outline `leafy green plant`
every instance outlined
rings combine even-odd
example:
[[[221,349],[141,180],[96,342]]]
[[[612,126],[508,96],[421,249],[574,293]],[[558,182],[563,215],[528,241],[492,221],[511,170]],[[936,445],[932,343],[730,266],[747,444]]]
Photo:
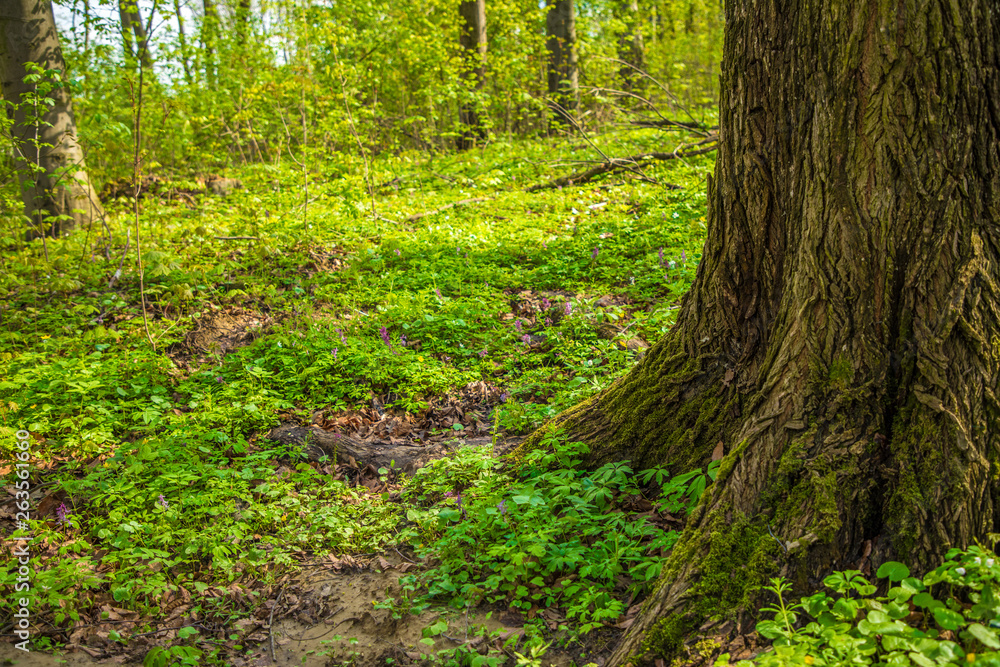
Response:
[[[876,588],[857,571],[834,572],[824,580],[824,586],[833,593],[819,592],[791,604],[786,598],[791,586],[782,579],[773,579],[768,589],[777,597],[777,604],[761,609],[773,616],[757,624],[758,633],[773,641],[773,650],[752,662],[742,661],[738,665],[769,667],[800,665],[844,666],[881,664],[920,667],[1000,664],[1000,559],[991,551],[975,545],[967,550],[953,549],[948,552],[947,561],[921,578],[911,577],[909,569],[900,562],[885,562],[876,575],[889,581],[885,596],[875,596]]]
[[[663,560],[659,553],[673,546],[678,534],[661,530],[622,508],[643,495],[631,468],[625,463],[608,464],[590,472],[578,469],[587,447],[550,432],[515,472],[496,470],[485,451],[467,450],[448,460],[437,461],[417,473],[404,490],[404,497],[417,505],[406,512],[413,526],[400,537],[410,542],[422,556],[438,563],[428,571],[402,580],[406,596],[391,603],[396,612],[419,611],[439,600],[455,607],[500,600],[525,611],[537,608],[561,610],[583,633],[619,617],[624,612],[623,591],[615,590],[618,576],[630,578],[633,590],[640,593],[658,576]],[[682,481],[667,481],[665,487],[694,499],[705,490],[696,481],[709,478],[701,472],[701,477],[686,475]],[[656,476],[656,471],[642,476],[649,480]]]

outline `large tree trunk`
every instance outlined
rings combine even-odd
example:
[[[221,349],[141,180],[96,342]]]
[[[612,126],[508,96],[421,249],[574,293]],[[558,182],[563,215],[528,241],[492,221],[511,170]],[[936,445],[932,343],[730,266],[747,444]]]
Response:
[[[462,23],[460,37],[460,43],[466,55],[466,80],[471,90],[480,91],[485,79],[485,69],[487,46],[485,0],[463,0],[459,7]],[[462,104],[460,111],[461,134],[457,140],[458,150],[465,150],[475,145],[476,139],[485,139],[485,130],[480,119],[476,101],[469,101]]]
[[[104,213],[87,175],[83,154],[77,140],[75,121],[68,89],[61,85],[48,94],[52,104],[34,103],[30,99],[37,85],[24,82],[27,62],[36,63],[45,69],[63,74],[65,67],[56,29],[50,0],[17,0],[0,4],[0,72],[3,84],[3,98],[14,107],[12,133],[17,149],[17,166],[26,214],[31,220],[33,234],[61,235],[77,224],[85,224]]]
[[[666,463],[680,470],[704,466],[719,442],[726,452],[716,481],[699,503],[654,592],[610,661],[615,666],[673,654],[680,640],[712,619],[740,616],[769,576],[786,575],[802,593],[835,568],[854,568],[871,574],[886,559],[904,560],[921,570],[937,562],[949,547],[963,547],[999,529],[997,465],[1000,454],[1000,58],[1000,16],[991,0],[921,0],[887,5],[876,0],[743,0],[727,3],[718,163],[708,189],[708,236],[694,286],[685,298],[676,326],[626,378],[559,419],[571,437],[591,443],[594,463],[631,458],[636,469]]]
[[[548,91],[553,104],[554,118],[566,123],[567,117],[577,108],[578,86],[578,68],[576,42],[574,0],[547,0],[548,11],[546,16],[547,34],[547,49],[549,53],[548,70]]]

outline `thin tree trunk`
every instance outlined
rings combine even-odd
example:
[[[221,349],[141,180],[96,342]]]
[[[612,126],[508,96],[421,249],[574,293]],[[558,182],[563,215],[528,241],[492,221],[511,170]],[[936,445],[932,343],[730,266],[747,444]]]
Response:
[[[77,224],[85,224],[104,213],[87,174],[83,153],[77,141],[75,120],[67,87],[60,86],[47,95],[52,101],[52,106],[23,101],[24,94],[30,96],[36,89],[34,84],[24,82],[27,62],[37,63],[44,69],[64,73],[65,68],[50,0],[16,0],[0,4],[0,69],[4,99],[14,107],[12,134],[17,150],[17,166],[26,215],[31,219],[33,235],[43,233],[55,236],[65,233]]]
[[[645,71],[645,52],[642,32],[640,26],[638,0],[621,0],[620,7],[620,13],[625,23],[625,29],[619,37],[618,52],[618,58],[624,63],[620,69],[620,74],[623,84],[623,89],[627,91],[634,91],[641,90],[643,79],[638,70]]]
[[[577,106],[578,90],[578,71],[575,24],[575,12],[573,0],[547,0],[548,13],[546,18],[547,34],[547,49],[549,53],[548,70],[548,91],[553,104],[554,118],[566,123],[566,115],[574,112]]]
[[[251,0],[238,0],[235,15],[235,21],[236,33],[239,44],[246,45],[246,41],[249,35],[249,21],[251,14]]]
[[[119,0],[119,12],[123,44],[127,61],[133,61],[138,58],[147,70],[153,66],[145,25],[142,20],[137,0]]]
[[[466,81],[470,89],[480,91],[484,83],[487,46],[485,0],[464,0],[459,7],[463,23],[460,35],[460,43],[466,54]],[[461,135],[457,141],[459,150],[465,150],[475,145],[476,139],[485,139],[485,131],[477,108],[477,104],[475,100],[463,103],[460,110]]]
[[[90,26],[91,20],[89,0],[83,0],[84,16],[84,51],[89,57],[90,31]]]
[[[174,5],[176,17],[178,25],[178,33],[181,59],[185,80],[190,86],[193,82],[193,78],[190,66],[189,50],[185,30],[181,4],[181,0],[174,0]]]
[[[214,83],[217,75],[216,64],[216,49],[219,32],[219,16],[217,7],[214,0],[203,0],[203,7],[204,13],[202,29],[202,39],[205,55],[205,74],[207,82]]]
[[[725,451],[716,482],[701,498],[651,597],[608,663],[614,666],[671,657],[709,619],[737,619],[747,629],[760,587],[770,576],[785,575],[801,593],[833,569],[856,568],[869,574],[889,558],[906,561],[919,571],[935,564],[950,547],[965,547],[1000,530],[1000,481],[1000,223],[1000,17],[991,0],[932,0],[888,6],[875,0],[727,2],[718,163],[708,190],[708,236],[695,283],[684,301],[676,326],[625,379],[557,419],[571,437],[591,444],[594,464],[629,458],[637,469],[668,462],[678,471],[704,467],[720,442]]]

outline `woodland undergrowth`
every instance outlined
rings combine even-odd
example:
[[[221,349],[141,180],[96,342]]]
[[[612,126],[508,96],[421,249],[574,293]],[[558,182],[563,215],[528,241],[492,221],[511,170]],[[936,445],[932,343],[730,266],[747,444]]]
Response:
[[[127,196],[106,201],[107,220],[59,240],[25,243],[12,215],[4,228],[0,307],[0,443],[9,497],[0,508],[7,534],[30,535],[33,560],[31,606],[38,624],[37,649],[93,640],[127,645],[131,637],[162,629],[170,598],[189,600],[189,615],[201,621],[161,633],[169,642],[230,653],[250,650],[235,622],[263,604],[262,591],[282,574],[330,554],[375,554],[391,548],[424,549],[442,563],[446,525],[506,501],[509,512],[490,516],[489,539],[505,539],[496,521],[576,507],[584,524],[617,540],[613,546],[526,535],[519,572],[490,583],[488,557],[477,590],[461,589],[462,601],[503,598],[530,611],[543,593],[560,605],[569,598],[550,589],[567,575],[578,576],[592,603],[561,611],[570,637],[618,619],[650,579],[672,539],[665,525],[629,519],[657,502],[667,471],[652,471],[642,485],[618,468],[599,479],[543,465],[535,482],[510,479],[460,510],[428,506],[445,501],[390,466],[372,475],[346,461],[308,460],[301,450],[263,437],[278,422],[346,422],[376,413],[415,422],[474,388],[480,397],[476,419],[437,419],[432,428],[407,433],[413,443],[446,442],[454,449],[477,437],[496,443],[539,426],[550,416],[603,388],[631,366],[646,346],[667,331],[697,266],[705,229],[704,186],[711,155],[648,166],[643,180],[620,176],[576,187],[527,193],[524,188],[572,170],[587,149],[575,139],[543,139],[448,155],[402,153],[374,159],[366,182],[359,160],[341,154],[310,165],[309,201],[304,200],[299,165],[257,164],[227,175],[243,183],[223,197],[196,193],[196,177],[164,174],[140,198],[146,313],[154,348],[145,337]],[[16,459],[19,428],[30,432],[30,522],[18,524]],[[659,141],[654,130],[606,138],[639,153]],[[585,558],[617,558],[617,568],[589,578],[579,572]],[[428,581],[447,594],[438,575],[418,574],[411,591],[425,605]],[[108,617],[107,608],[125,620],[97,639],[84,630]],[[14,589],[18,565],[7,547],[0,583]],[[245,593],[238,603],[218,592],[236,586]],[[475,459],[491,470],[498,464],[490,450]],[[563,554],[550,563],[540,554],[551,547]],[[501,486],[522,490],[504,501]],[[539,638],[550,631],[539,617]],[[470,493],[455,482],[449,492]]]

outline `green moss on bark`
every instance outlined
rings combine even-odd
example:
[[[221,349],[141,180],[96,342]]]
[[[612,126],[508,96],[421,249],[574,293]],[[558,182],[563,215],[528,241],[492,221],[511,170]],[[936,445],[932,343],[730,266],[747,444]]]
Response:
[[[705,527],[687,537],[673,551],[659,585],[664,585],[680,576],[691,576],[694,580],[688,599],[688,606],[682,613],[670,615],[659,620],[647,634],[638,659],[651,655],[669,660],[676,656],[685,638],[706,620],[719,620],[730,616],[740,609],[754,609],[757,594],[778,569],[779,546],[770,536],[763,521],[740,516],[731,523],[727,522],[728,508],[716,508]]]

